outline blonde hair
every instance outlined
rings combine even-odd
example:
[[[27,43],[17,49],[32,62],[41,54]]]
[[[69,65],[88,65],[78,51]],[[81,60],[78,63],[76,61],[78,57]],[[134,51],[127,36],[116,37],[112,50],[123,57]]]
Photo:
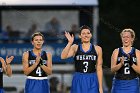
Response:
[[[132,38],[133,38],[132,45],[135,39],[135,33],[133,29],[128,28],[128,29],[121,30],[123,31],[120,33],[121,38],[124,32],[129,32],[130,33]]]
[[[44,41],[44,35],[40,32],[35,32],[31,37],[32,42],[35,36],[38,36],[42,36],[42,37]]]

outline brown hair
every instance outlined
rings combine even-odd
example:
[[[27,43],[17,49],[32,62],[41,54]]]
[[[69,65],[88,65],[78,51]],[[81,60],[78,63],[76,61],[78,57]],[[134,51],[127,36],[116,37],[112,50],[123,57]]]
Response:
[[[90,34],[92,30],[91,29],[91,28],[86,25],[82,25],[84,26],[81,26],[79,30],[79,34],[81,34],[81,31],[84,29],[88,29],[90,32]]]

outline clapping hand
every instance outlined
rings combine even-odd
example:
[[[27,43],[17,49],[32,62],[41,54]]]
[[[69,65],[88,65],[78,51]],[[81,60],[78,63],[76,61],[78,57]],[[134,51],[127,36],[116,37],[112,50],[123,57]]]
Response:
[[[36,63],[39,64],[41,57],[39,52],[36,58]]]
[[[14,56],[9,56],[11,57],[6,56],[6,63],[8,64],[12,63],[11,62],[14,58]]]
[[[131,54],[127,54],[129,65],[132,66],[133,65],[133,61],[131,56],[129,55]]]
[[[120,61],[122,64],[123,66],[124,64],[124,56],[122,56],[121,58],[120,56]]]

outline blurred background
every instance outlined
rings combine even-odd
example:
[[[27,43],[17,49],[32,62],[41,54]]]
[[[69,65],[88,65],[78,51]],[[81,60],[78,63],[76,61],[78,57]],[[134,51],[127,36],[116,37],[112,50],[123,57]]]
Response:
[[[93,31],[93,37],[91,43],[96,44],[102,47],[103,51],[103,66],[104,74],[103,83],[104,93],[109,93],[112,85],[112,81],[113,75],[110,71],[110,58],[112,53],[114,49],[121,46],[121,42],[119,33],[125,28],[131,28],[135,31],[136,35],[136,39],[133,46],[140,50],[140,43],[138,42],[140,38],[140,30],[139,32],[140,23],[139,25],[140,20],[139,15],[140,17],[140,1],[136,0],[135,1],[129,0],[116,0],[118,1],[110,0],[52,0],[32,0],[28,1],[24,0],[0,0],[0,56],[4,58],[8,55],[14,55],[15,57],[13,63],[12,61],[13,76],[10,78],[4,75],[4,86],[6,93],[24,93],[24,88],[26,77],[23,73],[22,68],[22,62],[21,60],[23,52],[24,52],[33,48],[30,42],[30,38],[33,33],[39,31],[45,36],[45,43],[42,48],[52,53],[53,55],[53,74],[49,76],[49,80],[51,88],[51,93],[69,93],[71,85],[72,75],[74,71],[73,57],[66,60],[60,60],[60,53],[67,43],[67,41],[64,35],[64,31],[67,31],[75,35],[74,43],[78,44],[80,41],[78,38],[78,31],[80,26],[84,25],[88,25]]]

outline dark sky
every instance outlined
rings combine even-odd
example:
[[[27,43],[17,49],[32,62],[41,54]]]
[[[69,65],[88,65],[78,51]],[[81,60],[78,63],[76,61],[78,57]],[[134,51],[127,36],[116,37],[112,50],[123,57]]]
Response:
[[[125,28],[131,28],[135,31],[136,35],[136,39],[134,45],[136,48],[140,49],[140,33],[139,28],[140,30],[140,1],[138,0],[99,0],[99,13],[100,17],[99,34],[99,41],[100,47],[101,45],[103,49],[104,61],[105,62],[104,64],[109,66],[108,63],[110,63],[110,58],[112,53],[114,49],[119,47],[121,46],[121,42],[120,38],[119,33],[120,32]]]

